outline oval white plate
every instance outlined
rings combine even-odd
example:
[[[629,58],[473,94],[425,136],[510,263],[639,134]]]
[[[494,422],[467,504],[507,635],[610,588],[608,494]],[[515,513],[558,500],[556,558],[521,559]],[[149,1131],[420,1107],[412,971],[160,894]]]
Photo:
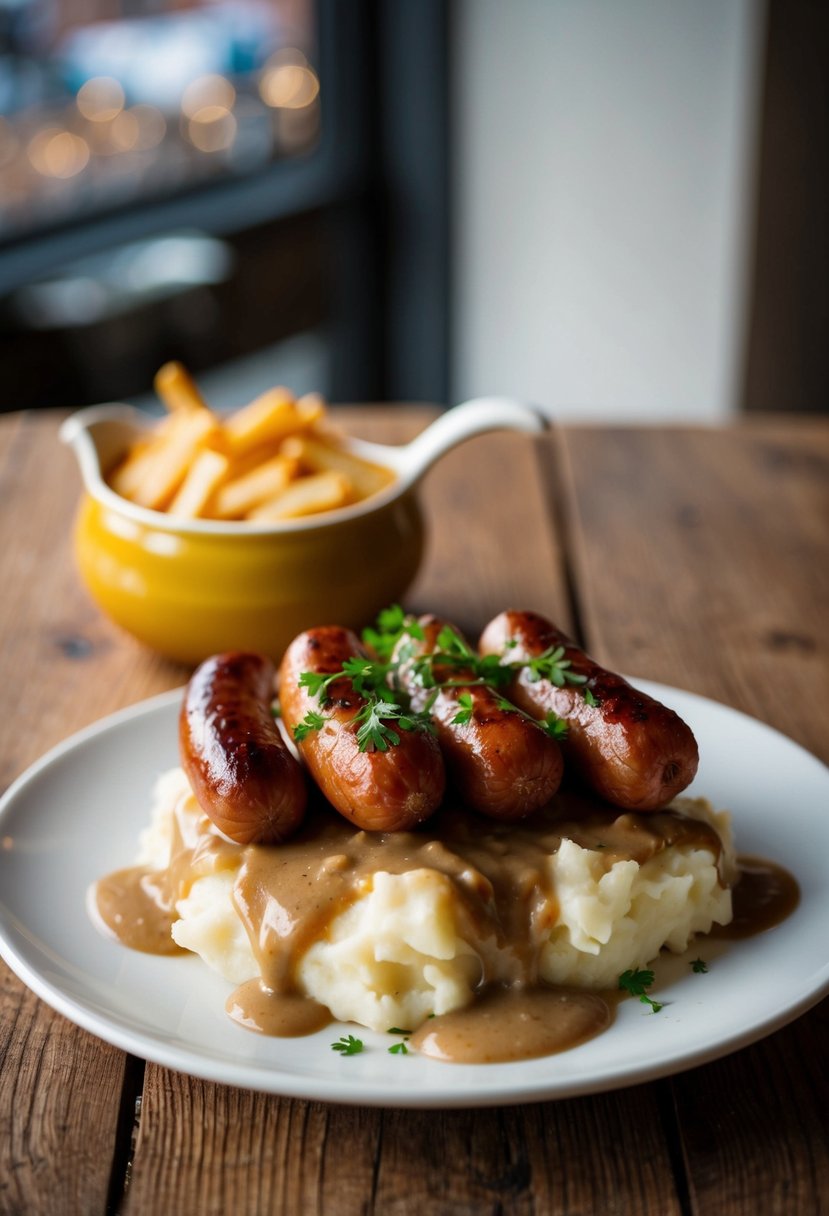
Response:
[[[637,681],[642,688],[674,707],[695,730],[703,760],[692,790],[732,810],[739,852],[773,858],[797,875],[802,903],[787,921],[759,937],[736,943],[698,941],[686,957],[659,959],[654,994],[666,1007],[656,1015],[635,1001],[623,1002],[609,1032],[561,1055],[517,1063],[477,1066],[443,1064],[415,1055],[388,1055],[387,1047],[397,1039],[358,1030],[367,1047],[362,1054],[342,1059],[329,1045],[352,1027],[333,1025],[307,1039],[266,1039],[232,1025],[223,1010],[229,986],[195,957],[162,958],[134,953],[101,936],[87,918],[84,894],[96,877],[132,862],[139,832],[147,823],[151,787],[157,774],[177,763],[177,717],[181,691],[165,694],[110,717],[58,746],[23,775],[0,801],[0,953],[27,985],[68,1019],[134,1055],[210,1080],[307,1099],[405,1107],[490,1105],[558,1098],[621,1087],[691,1067],[742,1047],[780,1027],[814,1004],[829,986],[829,880],[829,771],[814,757],[766,725],[721,705],[669,687]],[[709,963],[708,974],[693,974],[689,961],[699,955]]]

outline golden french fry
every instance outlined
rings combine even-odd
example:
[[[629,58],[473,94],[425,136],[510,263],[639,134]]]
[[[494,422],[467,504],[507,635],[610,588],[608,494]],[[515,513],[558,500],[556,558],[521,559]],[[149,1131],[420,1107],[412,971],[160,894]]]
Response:
[[[136,470],[131,456],[115,471],[110,480],[113,489],[138,504],[153,509],[166,509],[182,482],[195,455],[215,434],[218,428],[216,418],[207,410],[200,409],[186,412],[180,411],[170,416],[169,425],[155,435],[147,448],[135,457],[135,461],[140,461],[140,469]],[[135,487],[136,474],[140,472],[140,479]]]
[[[287,487],[296,473],[297,467],[296,462],[281,455],[277,455],[240,476],[229,479],[218,489],[211,514],[220,519],[241,518],[264,501],[273,499]]]
[[[155,390],[168,410],[174,413],[180,410],[188,411],[206,408],[206,404],[190,374],[180,362],[168,362],[159,369],[154,380]]]
[[[308,393],[296,400],[296,407],[303,429],[311,427],[323,419],[325,412],[325,401],[320,393]]]
[[[213,513],[207,509],[211,499],[227,474],[229,462],[224,455],[209,449],[205,449],[196,455],[180,487],[168,509],[170,514],[193,519],[206,516]]]
[[[249,513],[248,519],[259,522],[274,522],[296,518],[335,509],[353,500],[352,485],[344,475],[336,471],[328,471],[299,479],[291,483],[288,488],[271,500],[262,504]]]
[[[287,389],[275,388],[263,394],[251,403],[225,419],[223,429],[229,452],[235,456],[243,454],[264,443],[280,439],[303,426],[293,397]]]
[[[296,400],[286,388],[273,388],[222,421],[210,412],[185,367],[173,361],[160,368],[154,384],[168,411],[148,438],[140,438],[108,478],[114,491],[142,506],[189,518],[284,520],[332,510],[375,493],[393,481],[394,473],[344,451],[336,434],[325,433],[325,402],[318,393],[309,393]]]
[[[308,434],[290,436],[281,449],[285,455],[298,459],[303,466],[313,473],[332,471],[341,472],[352,484],[356,499],[366,498],[382,489],[392,481],[394,476],[390,470],[363,460],[339,447],[335,447]]]

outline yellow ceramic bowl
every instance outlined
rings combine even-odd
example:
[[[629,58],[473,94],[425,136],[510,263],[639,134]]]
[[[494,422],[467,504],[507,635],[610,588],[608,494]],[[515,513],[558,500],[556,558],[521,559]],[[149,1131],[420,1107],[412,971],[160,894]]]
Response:
[[[94,407],[74,415],[64,423],[60,437],[76,451],[85,487],[75,529],[76,554],[81,576],[95,601],[107,616],[147,645],[172,658],[191,664],[228,649],[254,649],[278,658],[293,637],[307,627],[335,622],[356,628],[372,620],[382,607],[399,599],[414,578],[423,555],[424,527],[417,495],[417,483],[433,462],[452,446],[480,432],[504,428],[536,432],[544,428],[543,416],[536,410],[507,399],[489,397],[450,410],[409,445],[394,448],[348,439],[348,449],[392,470],[396,476],[390,487],[369,499],[335,511],[279,524],[185,520],[137,506],[112,492],[103,475],[152,421],[139,411],[120,405]]]

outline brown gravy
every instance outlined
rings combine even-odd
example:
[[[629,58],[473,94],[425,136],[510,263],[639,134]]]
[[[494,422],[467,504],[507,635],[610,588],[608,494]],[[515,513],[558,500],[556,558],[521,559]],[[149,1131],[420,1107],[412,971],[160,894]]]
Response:
[[[184,950],[176,944],[171,935],[171,927],[176,918],[173,906],[167,897],[165,876],[141,867],[129,867],[115,872],[98,881],[95,888],[94,905],[98,920],[109,934],[115,937],[125,946],[142,952],[163,955],[185,954]]]
[[[739,861],[739,877],[732,894],[733,920],[727,925],[715,925],[708,936],[725,940],[738,940],[753,936],[773,927],[785,920],[799,905],[800,889],[794,877],[780,865],[758,858],[740,856]]]
[[[533,988],[517,987],[487,989],[471,1006],[427,1020],[412,1036],[411,1044],[422,1054],[448,1062],[465,1063],[508,1062],[550,1055],[577,1046],[607,1029],[612,1022],[615,1002],[599,994],[578,990],[545,986]]]
[[[474,946],[479,961],[478,998],[470,1007],[429,1020],[414,1033],[411,1043],[425,1054],[462,1063],[530,1058],[564,1050],[597,1035],[611,1023],[616,996],[544,986],[538,978],[539,951],[559,913],[545,861],[566,838],[600,853],[607,869],[623,858],[643,863],[673,844],[704,847],[720,858],[720,840],[712,826],[677,813],[619,814],[612,808],[569,793],[559,795],[547,809],[519,824],[502,824],[447,806],[418,833],[367,833],[356,829],[325,806],[316,808],[297,835],[279,847],[239,846],[223,840],[204,816],[195,830],[185,817],[178,817],[170,868],[160,873],[134,867],[106,877],[94,889],[97,916],[108,931],[131,948],[165,954],[181,952],[169,934],[176,904],[198,877],[224,869],[236,871],[233,896],[262,976],[237,987],[225,1006],[233,1021],[267,1035],[294,1036],[313,1033],[332,1020],[329,1010],[298,992],[296,976],[299,960],[314,942],[324,938],[333,919],[367,890],[376,871],[400,874],[425,867],[442,873],[454,892],[459,935]],[[715,930],[718,937],[746,937],[782,920],[798,902],[797,883],[778,867],[747,858],[735,891],[736,925]]]

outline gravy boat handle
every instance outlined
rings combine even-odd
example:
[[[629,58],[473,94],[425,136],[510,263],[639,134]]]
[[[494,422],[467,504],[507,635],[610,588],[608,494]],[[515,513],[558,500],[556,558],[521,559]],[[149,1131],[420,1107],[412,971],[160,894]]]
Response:
[[[550,421],[541,408],[506,397],[483,397],[470,400],[448,410],[407,445],[396,447],[354,441],[350,446],[361,454],[392,467],[397,474],[402,488],[415,484],[431,467],[434,463],[455,446],[477,435],[497,430],[512,430],[537,435],[549,430]]]

